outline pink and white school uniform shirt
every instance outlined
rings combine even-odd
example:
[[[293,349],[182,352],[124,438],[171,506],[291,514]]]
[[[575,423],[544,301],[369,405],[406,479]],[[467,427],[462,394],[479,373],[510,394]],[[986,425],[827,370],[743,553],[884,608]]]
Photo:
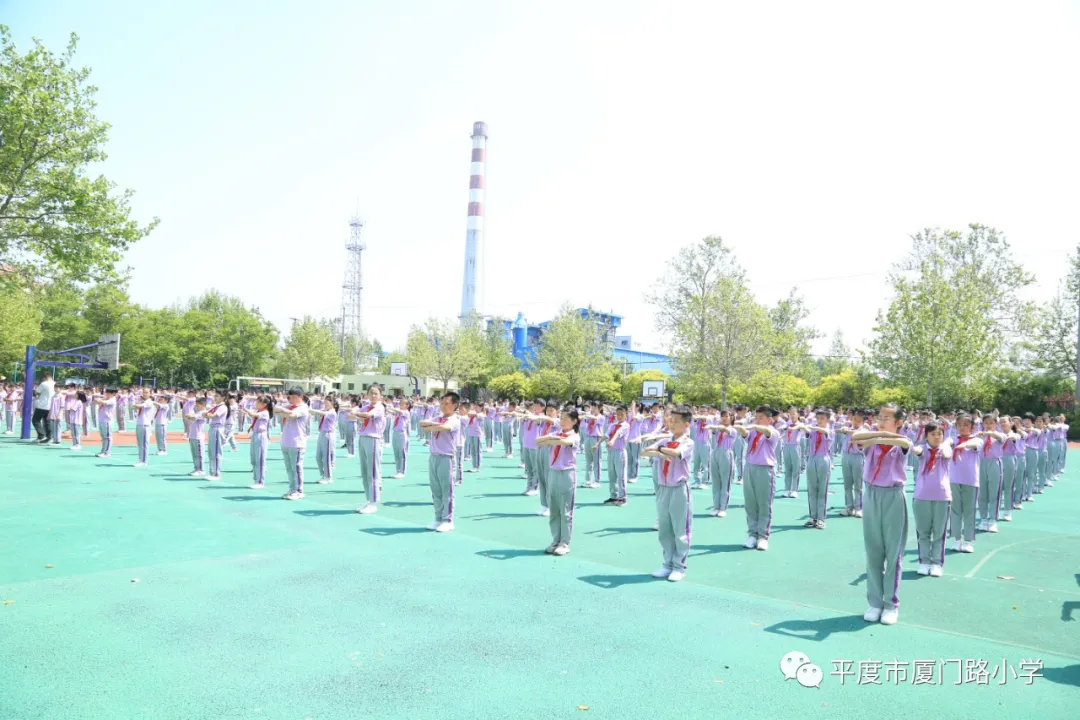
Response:
[[[665,441],[653,446],[658,449],[666,447],[678,452],[678,457],[674,458],[664,455],[660,455],[660,471],[659,484],[666,486],[676,486],[687,481],[690,474],[690,462],[693,454],[694,442],[685,431],[680,437]]]

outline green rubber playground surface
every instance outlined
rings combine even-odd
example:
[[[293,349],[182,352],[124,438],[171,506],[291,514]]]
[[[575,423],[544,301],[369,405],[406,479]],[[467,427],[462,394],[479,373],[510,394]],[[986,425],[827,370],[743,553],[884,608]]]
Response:
[[[27,445],[4,436],[0,451],[0,719],[58,718],[614,718],[799,717],[862,718],[899,706],[926,717],[1078,717],[1080,687],[1080,458],[1073,451],[1065,477],[993,535],[979,534],[975,554],[948,554],[942,579],[916,576],[914,527],[909,536],[898,626],[867,625],[861,520],[833,516],[826,531],[804,529],[806,499],[776,498],[770,551],[746,551],[741,486],[735,486],[728,518],[708,517],[709,491],[695,491],[695,523],[687,580],[674,585],[648,576],[660,563],[648,471],[622,508],[601,505],[607,490],[578,490],[572,553],[560,559],[541,553],[551,540],[536,497],[526,497],[517,461],[486,454],[481,474],[467,474],[456,495],[456,532],[432,534],[426,450],[414,442],[407,479],[393,481],[392,453],[384,454],[384,502],[375,516],[353,513],[362,502],[358,462],[339,455],[334,485],[317,485],[313,450],[307,455],[307,499],[284,502],[285,473],[275,444],[268,461],[269,490],[251,491],[246,449],[226,454],[220,482],[191,478],[186,446],[134,469],[134,446],[115,447],[112,457]],[[824,672],[818,688],[783,679],[780,658],[792,651],[803,653]],[[914,685],[916,661],[927,661],[933,682]],[[830,508],[843,503],[838,468],[831,489]],[[1041,676],[1026,680],[1025,662],[1042,662]],[[846,660],[855,676],[832,675]]]

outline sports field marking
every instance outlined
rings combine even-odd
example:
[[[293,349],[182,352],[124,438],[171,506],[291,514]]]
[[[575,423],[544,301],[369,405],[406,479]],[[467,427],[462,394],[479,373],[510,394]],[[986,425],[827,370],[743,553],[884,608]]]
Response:
[[[992,550],[983,557],[964,577],[970,579],[996,554],[1002,550],[1021,545],[1046,540],[1046,535],[1041,537],[1009,543]],[[1060,538],[1075,538],[1080,536],[1074,535],[1065,535],[1049,533],[1047,535],[1055,535]]]

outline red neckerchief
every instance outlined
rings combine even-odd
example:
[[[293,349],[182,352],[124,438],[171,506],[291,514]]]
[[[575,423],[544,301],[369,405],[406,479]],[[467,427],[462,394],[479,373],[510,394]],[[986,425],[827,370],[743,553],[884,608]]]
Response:
[[[954,462],[958,461],[963,451],[959,446],[962,445],[970,439],[970,436],[960,436],[957,440],[956,444],[958,448],[954,451],[953,458]]]
[[[929,448],[929,459],[923,472],[924,475],[932,471],[935,465],[936,461],[936,457],[939,450],[936,448]]]
[[[370,422],[371,418],[361,418],[361,430],[365,430]],[[369,405],[361,408],[361,412],[369,412],[373,407],[373,405]]]
[[[916,443],[920,440],[923,435],[924,430],[924,426],[919,426],[918,432],[916,438]]]
[[[323,415],[320,421],[320,431],[326,429],[326,425],[328,420],[328,415]]]
[[[551,466],[553,467],[559,456],[561,449],[562,445],[556,445],[553,452],[551,462]],[[564,438],[568,437],[568,433],[558,433],[557,437]]]
[[[988,455],[991,449],[992,443],[992,437],[988,435],[985,440],[983,449],[984,455]]]
[[[662,468],[662,473],[665,478],[668,478],[671,463],[671,459],[664,455],[664,462]],[[672,449],[679,448],[680,443],[676,441],[670,441],[665,443],[665,447]]]
[[[445,425],[451,417],[449,416],[443,416],[440,421],[439,425]],[[440,435],[442,431],[436,431],[434,434],[436,439]]]
[[[823,432],[818,431],[814,434],[816,435],[815,440],[814,450],[814,454],[817,455],[821,443]]]
[[[787,438],[788,442],[790,442],[792,437],[792,434],[793,430],[789,428],[787,431]]]
[[[872,481],[876,481],[882,469],[885,455],[891,450],[891,446],[885,445],[879,445],[878,464],[873,476]]]
[[[706,421],[704,420],[699,420],[699,433],[704,431],[706,423]]]
[[[589,431],[591,432],[594,430],[595,426],[595,418],[590,417],[589,422]]]
[[[755,431],[755,436],[751,444],[750,453],[753,454],[757,449],[760,441],[763,435],[760,431]]]
[[[613,441],[621,426],[621,424],[615,426],[612,430],[609,435],[609,442]]]

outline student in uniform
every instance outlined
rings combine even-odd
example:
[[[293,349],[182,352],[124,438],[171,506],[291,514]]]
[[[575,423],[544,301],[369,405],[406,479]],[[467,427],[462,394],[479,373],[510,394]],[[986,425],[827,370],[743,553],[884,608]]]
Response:
[[[112,388],[105,388],[103,396],[95,396],[93,401],[98,417],[98,427],[101,440],[101,451],[95,456],[103,458],[111,455],[111,426],[113,417],[116,411],[116,390]]]
[[[154,433],[158,457],[167,455],[167,426],[169,410],[169,401],[167,397],[163,396],[158,396],[153,398],[154,408]]]
[[[84,429],[85,424],[86,404],[86,396],[83,391],[78,390],[68,396],[66,411],[67,411],[67,421],[72,439],[72,445],[70,449],[74,451],[82,451],[80,431]]]
[[[1008,429],[1007,439],[1003,449],[1003,491],[1004,513],[1001,519],[1005,521],[1012,521],[1012,510],[1022,509],[1020,502],[1020,495],[1024,470],[1024,436],[1018,417],[1002,417],[1002,429]]]
[[[395,463],[395,479],[400,479],[406,477],[407,467],[407,460],[409,451],[410,419],[412,408],[410,402],[404,400],[398,408],[392,408],[393,418],[393,425],[391,433],[392,447]]]
[[[57,389],[54,393],[50,405],[48,420],[50,424],[51,440],[52,444],[61,445],[62,424],[65,418],[66,412],[67,395],[63,389]]]
[[[694,415],[691,427],[691,435],[694,442],[694,451],[691,489],[704,489],[709,485],[712,447],[710,425],[716,422],[715,415],[707,408],[701,408],[699,412]]]
[[[812,426],[802,425],[798,426],[799,431],[807,435],[808,441],[806,466],[809,519],[804,526],[824,530],[826,526],[828,486],[832,468],[831,461],[831,450],[834,439],[834,434],[830,426],[828,410],[819,407],[815,412],[816,425]]]
[[[602,431],[600,424],[599,407],[593,403],[589,403],[586,407],[586,413],[583,423],[583,446],[586,460],[585,477],[581,487],[588,488],[600,488],[599,477],[600,479]]]
[[[910,440],[898,432],[904,413],[894,404],[889,403],[879,410],[877,431],[856,431],[848,441],[865,448],[866,462],[863,535],[867,561],[867,596],[869,607],[864,616],[864,621],[889,625],[897,623],[902,560],[908,533],[908,513],[905,493],[907,452],[912,448]]]
[[[453,433],[455,453],[454,471],[455,475],[453,479],[455,486],[462,486],[463,478],[465,459],[465,452],[467,444],[467,436],[469,419],[467,402],[460,402],[457,409],[458,423]],[[440,416],[436,413],[431,419],[437,420]]]
[[[706,426],[715,436],[715,443],[710,456],[710,472],[712,491],[712,504],[710,515],[715,517],[724,518],[729,504],[731,488],[735,473],[734,444],[739,435],[733,424],[733,415],[731,410],[722,410],[719,416],[719,424]]]
[[[245,407],[241,410],[251,419],[249,456],[253,474],[253,483],[249,489],[259,490],[265,487],[266,456],[269,443],[269,420],[274,414],[274,404],[271,395],[263,395],[256,399],[254,410]]]
[[[802,455],[802,442],[804,438],[803,424],[799,416],[798,408],[793,405],[788,408],[787,424],[782,433],[784,464],[785,492],[784,497],[797,499],[800,481],[800,475],[804,461]]]
[[[627,409],[625,405],[619,405],[616,410],[616,421],[608,431],[607,442],[608,451],[607,455],[608,463],[609,497],[604,503],[619,506],[625,506],[627,501],[627,442],[629,431],[629,424],[627,420]]]
[[[643,418],[636,403],[632,403],[628,417],[627,452],[628,475],[627,482],[633,484],[638,481],[640,453],[641,449],[640,438],[642,431]]]
[[[865,458],[864,453],[851,439],[854,433],[865,432],[864,422],[866,415],[866,411],[856,408],[850,410],[851,426],[842,428],[837,431],[843,435],[841,450],[842,454],[842,463],[841,467],[845,491],[845,509],[839,514],[846,516],[862,517],[862,493]]]
[[[386,414],[385,406],[382,400],[382,387],[375,382],[368,388],[368,401],[359,411],[355,410],[351,413],[358,421],[359,454],[362,480],[367,502],[355,511],[362,514],[377,513],[381,481],[380,464],[381,451],[380,446],[383,437]]]
[[[1036,441],[1037,453],[1037,477],[1038,481],[1036,493],[1041,495],[1045,488],[1052,485],[1047,475],[1047,450],[1050,430],[1047,426],[1046,417],[1040,416],[1036,421],[1036,428],[1040,431]]]
[[[535,456],[536,442],[540,427],[537,417],[543,413],[544,405],[543,400],[535,400],[529,409],[524,409],[519,413],[521,425],[522,457],[527,485],[523,495],[530,496],[538,495],[540,478],[536,470]]]
[[[151,398],[149,389],[143,387],[140,399],[136,402],[131,403],[131,408],[137,412],[135,420],[136,424],[136,441],[138,453],[138,460],[133,467],[146,467],[148,459],[149,429],[155,417],[156,405]]]
[[[513,425],[517,409],[516,403],[511,401],[508,405],[507,409],[499,412],[501,433],[505,453],[503,458],[508,459],[513,459]]]
[[[950,549],[956,551],[967,553],[974,552],[973,542],[976,534],[975,520],[977,495],[979,487],[979,453],[982,443],[978,437],[973,436],[974,422],[970,415],[962,414],[956,418],[956,427],[958,435],[949,472],[950,478],[952,503],[950,507],[950,525],[954,541]]]
[[[236,397],[233,393],[228,393],[225,400],[227,411],[223,428],[223,445],[227,444],[234,453],[238,450],[234,432],[238,419],[242,426],[242,417],[238,412],[238,403]]]
[[[744,475],[744,502],[747,520],[748,534],[744,547],[750,549],[767,550],[771,529],[772,507],[775,490],[776,453],[779,442],[779,434],[773,426],[773,410],[763,404],[755,410],[755,424],[737,426],[737,430],[746,442],[746,453]]]
[[[465,472],[476,473],[480,472],[482,460],[484,428],[485,418],[482,405],[478,403],[466,403],[469,413],[467,432],[467,445],[466,450],[473,466]]]
[[[317,484],[332,484],[335,461],[337,424],[339,406],[337,398],[330,394],[322,403],[322,409],[310,408],[309,413],[319,419],[319,433],[317,443],[316,458],[320,476]]]
[[[536,514],[543,517],[550,517],[550,509],[547,505],[550,493],[550,488],[548,481],[552,451],[552,446],[547,443],[540,443],[541,438],[557,432],[560,424],[560,410],[558,404],[553,400],[549,400],[545,407],[544,415],[538,418],[539,425],[537,438],[536,467],[539,483],[540,508]]]
[[[207,455],[209,460],[209,472],[206,480],[213,481],[220,479],[224,433],[223,428],[228,411],[224,397],[221,393],[217,392],[213,396],[213,405],[207,409],[204,415],[209,422]]]
[[[303,480],[303,464],[307,438],[306,429],[310,415],[310,409],[304,401],[304,394],[302,390],[294,387],[288,391],[287,399],[288,405],[274,405],[274,415],[282,419],[280,443],[283,459],[289,480],[289,490],[282,498],[287,500],[304,499]]]
[[[549,511],[549,526],[553,542],[545,549],[545,553],[561,556],[570,553],[576,490],[576,457],[580,444],[578,433],[579,417],[577,410],[569,406],[559,415],[559,430],[547,433],[537,438],[538,449],[542,451],[548,465],[545,469],[548,495],[544,504]]]
[[[975,436],[982,439],[979,462],[979,479],[978,506],[980,521],[976,529],[993,533],[997,532],[1003,484],[1003,444],[1007,438],[998,428],[997,422],[993,416],[987,414],[984,418],[983,429]]]
[[[206,407],[206,400],[202,397],[194,398],[191,415],[185,417],[186,423],[186,432],[193,463],[193,470],[189,475],[193,477],[201,477],[205,475],[203,461],[203,453],[205,442],[205,434],[204,429],[206,421],[205,415]]]
[[[684,579],[687,569],[687,559],[691,544],[693,510],[692,505],[692,492],[689,487],[690,467],[694,443],[687,431],[693,415],[689,408],[682,406],[675,409],[668,419],[669,440],[662,441],[643,450],[643,457],[655,457],[661,461],[660,474],[657,483],[656,503],[659,526],[659,538],[663,554],[663,566],[651,574],[655,577],[675,582]]]
[[[911,452],[919,458],[912,507],[916,528],[919,562],[918,575],[938,577],[942,575],[945,558],[945,548],[951,500],[951,487],[949,473],[953,451],[950,440],[945,440],[944,429],[935,422],[929,422],[922,426],[922,443],[913,446]]]
[[[435,520],[427,529],[439,532],[448,532],[453,530],[454,492],[456,470],[454,466],[458,459],[456,439],[461,429],[461,419],[458,413],[460,405],[460,397],[457,393],[447,392],[441,399],[440,404],[441,416],[435,419],[425,419],[418,422],[419,430],[430,435],[429,448],[429,483],[431,490]]]

